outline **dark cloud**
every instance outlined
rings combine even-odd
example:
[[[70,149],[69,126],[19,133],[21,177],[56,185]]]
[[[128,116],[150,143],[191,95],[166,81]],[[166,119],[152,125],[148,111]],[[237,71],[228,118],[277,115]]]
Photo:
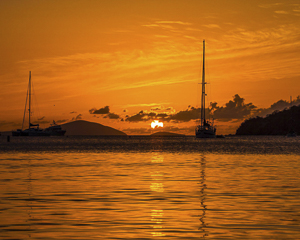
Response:
[[[128,116],[127,114],[126,119],[126,121],[132,122],[147,121],[148,119],[149,118],[145,119],[145,115],[146,116],[143,112],[144,111],[140,111],[139,113],[132,116]]]
[[[248,116],[252,113],[256,111],[257,111],[257,107],[255,106],[251,103],[245,104],[244,99],[245,98],[241,98],[237,93],[234,97],[233,95],[233,100],[231,100],[227,103],[226,103],[224,107],[218,107],[216,102],[212,103],[211,102],[211,106],[210,110],[213,114],[214,119],[220,120],[223,121],[229,121],[233,119],[242,119]]]
[[[34,121],[33,124],[48,124],[51,122],[47,120],[45,120],[45,116],[42,117],[37,119],[37,121]]]
[[[138,113],[132,116],[126,116],[126,121],[134,122],[145,121],[156,119],[165,120],[168,116],[169,115],[162,113],[158,113],[150,112],[148,113],[143,111],[143,110]]]
[[[165,113],[158,113],[157,115],[156,113],[156,118],[160,119],[161,120],[169,120],[170,117],[171,116]]]
[[[151,108],[151,110],[149,111],[154,112],[158,112],[162,113],[162,112],[166,113],[170,113],[168,112],[173,111],[173,108],[172,107],[168,107],[166,108],[163,106],[158,106]]]
[[[120,116],[114,113],[109,113],[103,118],[115,119],[119,119],[120,117]]]
[[[70,112],[70,114],[74,114],[78,112],[75,111],[71,111],[73,112]]]
[[[275,111],[281,111],[287,108],[294,106],[298,106],[300,103],[300,96],[297,96],[297,98],[289,102],[284,100],[280,100],[272,104],[269,108],[263,109],[259,109],[256,114],[256,116],[264,117],[268,115],[273,113]]]
[[[80,114],[76,116],[76,120],[82,119],[82,114]]]
[[[299,96],[291,102],[281,100],[271,105],[271,107],[267,109],[259,109],[251,103],[245,103],[245,99],[236,94],[234,95],[232,100],[228,101],[225,106],[219,107],[216,101],[212,103],[209,108],[205,109],[206,117],[209,118],[213,117],[216,120],[223,122],[227,122],[235,120],[239,121],[251,116],[258,116],[266,115],[271,113],[275,110],[283,110],[283,109],[291,106],[300,104],[300,96]],[[134,122],[149,121],[154,120],[180,122],[188,122],[192,120],[196,120],[200,119],[200,108],[189,106],[187,109],[173,114],[169,113],[161,113],[153,112],[161,109],[158,107],[152,108],[151,112],[143,111],[143,110],[138,113],[131,116],[127,115],[124,121]],[[172,110],[172,108],[166,108],[165,110]]]
[[[216,102],[212,103],[211,104],[210,108],[205,109],[206,117],[208,118],[212,117],[215,119],[222,121],[229,121],[233,119],[243,119],[248,116],[253,112],[257,111],[257,107],[250,103],[245,104],[244,98],[241,98],[237,93],[233,98],[233,100],[231,100],[222,107],[219,107]],[[134,122],[154,120],[168,121],[181,122],[188,122],[192,120],[196,120],[200,119],[200,108],[197,108],[190,106],[186,110],[180,111],[174,114],[162,113],[156,113],[152,111],[149,113],[142,111],[134,115],[130,116],[126,116],[126,121]],[[172,107],[167,109],[172,110]],[[151,110],[157,110],[157,108]]]
[[[187,122],[191,120],[195,120],[200,118],[200,108],[189,107],[188,109],[183,111],[179,111],[179,112],[170,116],[170,119],[173,120],[181,122]]]
[[[90,109],[89,112],[90,114],[94,114],[94,117],[96,117],[96,114],[104,115],[103,118],[116,119],[120,119],[120,116],[117,114],[110,112],[110,110],[109,106],[104,106],[106,107],[98,109],[94,108]]]
[[[274,111],[275,110],[281,110],[290,106],[291,104],[289,102],[282,100],[280,100],[270,106],[270,109]]]
[[[83,115],[81,114],[77,115],[77,116],[72,118],[72,121],[77,120],[81,120]]]
[[[126,116],[126,121],[135,122],[144,121],[155,120],[166,121],[170,121],[187,122],[193,119],[199,119],[199,116],[200,110],[192,107],[184,111],[181,111],[175,114],[159,113],[152,112],[148,113],[143,111],[140,111],[139,113],[132,116]]]
[[[138,113],[134,115],[130,116],[126,115],[126,121],[134,122],[145,121],[154,120],[167,121],[186,122],[187,122],[194,119],[199,119],[200,117],[199,112],[200,114],[200,109],[198,108],[189,107],[187,110],[181,111],[175,114],[161,113],[149,112],[141,111]]]
[[[55,122],[56,124],[60,124],[64,123],[68,121],[67,119],[64,119],[60,120],[56,120]]]
[[[89,110],[89,113],[92,114],[108,114],[110,111],[109,106],[105,106],[104,108],[101,108],[97,110],[96,108],[93,108]]]

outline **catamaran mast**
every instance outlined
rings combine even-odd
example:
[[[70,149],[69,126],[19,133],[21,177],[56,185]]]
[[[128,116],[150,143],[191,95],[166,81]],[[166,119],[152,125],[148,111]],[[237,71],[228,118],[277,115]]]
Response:
[[[203,63],[202,80],[202,87],[201,104],[201,125],[202,127],[205,123],[205,94],[206,96],[205,91],[205,83],[206,85],[205,80],[205,40],[203,40]]]
[[[28,92],[29,96],[29,107],[28,112],[29,110],[29,130],[31,125],[30,122],[31,108],[31,71],[29,71],[29,94]]]

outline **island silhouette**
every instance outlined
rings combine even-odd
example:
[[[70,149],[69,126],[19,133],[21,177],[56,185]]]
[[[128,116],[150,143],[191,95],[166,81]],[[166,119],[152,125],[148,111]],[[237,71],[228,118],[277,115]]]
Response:
[[[294,133],[298,135],[300,134],[300,106],[293,106],[288,109],[281,111],[275,111],[271,114],[270,114],[265,117],[261,117],[257,116],[244,121],[236,131],[236,135],[286,135],[290,133]]]
[[[66,136],[77,136],[75,135],[88,136],[126,136],[127,134],[111,127],[105,126],[101,124],[93,122],[91,122],[83,120],[77,120],[75,121],[63,124],[61,126],[63,130],[66,130]]]
[[[166,137],[180,137],[185,136],[184,134],[180,134],[169,132],[157,132],[152,134],[151,135],[151,136]]]

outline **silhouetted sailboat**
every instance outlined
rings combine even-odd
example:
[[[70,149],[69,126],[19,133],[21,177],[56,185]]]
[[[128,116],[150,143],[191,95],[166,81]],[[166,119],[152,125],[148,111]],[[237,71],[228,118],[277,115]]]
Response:
[[[31,121],[31,84],[31,70],[29,73],[29,80],[27,93],[26,98],[24,114],[23,116],[22,129],[17,129],[16,131],[12,131],[12,135],[15,136],[50,136],[50,132],[46,132],[39,128],[39,124],[32,124]],[[28,119],[29,125],[28,129],[23,130],[25,120],[27,104],[27,100],[28,102],[28,107],[29,105],[28,112]]]
[[[199,126],[198,124],[195,130],[195,134],[197,138],[215,138],[216,136],[216,129],[211,122],[207,121],[205,117],[205,96],[206,98],[205,89],[205,83],[206,85],[205,78],[205,40],[203,40],[203,64],[202,81],[202,85],[201,104],[201,118]]]

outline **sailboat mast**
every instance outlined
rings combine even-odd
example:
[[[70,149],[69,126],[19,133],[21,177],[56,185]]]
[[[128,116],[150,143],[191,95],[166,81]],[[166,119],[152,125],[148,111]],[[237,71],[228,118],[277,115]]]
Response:
[[[27,106],[28,96],[29,87],[29,83],[28,86],[26,96],[25,106],[24,111],[22,125],[22,129],[23,131],[25,120],[26,114],[27,108],[26,110]]]
[[[206,85],[205,80],[205,40],[203,40],[203,62],[202,79],[202,87],[201,104],[201,125],[203,124],[204,126],[205,120],[205,83]]]
[[[29,110],[29,129],[30,127],[30,122],[31,108],[31,71],[29,71],[29,93],[28,91],[29,97],[29,107],[28,112]]]

